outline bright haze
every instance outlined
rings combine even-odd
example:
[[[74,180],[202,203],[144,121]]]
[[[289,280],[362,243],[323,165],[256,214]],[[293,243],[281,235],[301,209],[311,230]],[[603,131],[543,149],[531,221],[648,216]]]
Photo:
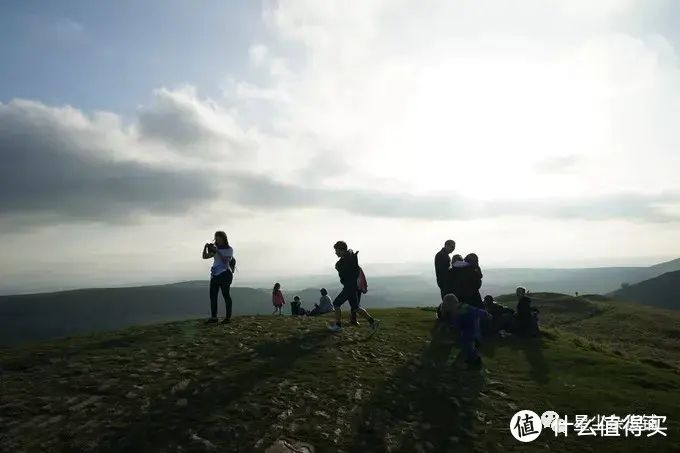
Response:
[[[333,243],[341,238],[360,251],[364,263],[427,263],[448,237],[456,240],[462,253],[477,252],[484,266],[566,266],[652,263],[659,258],[680,256],[680,127],[680,73],[678,64],[680,3],[669,0],[427,0],[310,0],[252,1],[120,0],[115,2],[8,0],[0,5],[0,292],[207,278],[208,264],[200,259],[201,248],[217,229],[225,229],[234,247],[242,279],[333,271]]]

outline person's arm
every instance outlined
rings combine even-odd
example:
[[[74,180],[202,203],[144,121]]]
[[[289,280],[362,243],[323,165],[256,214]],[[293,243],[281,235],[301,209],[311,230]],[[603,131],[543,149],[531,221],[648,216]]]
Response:
[[[215,252],[207,251],[211,244],[210,243],[206,243],[204,246],[202,254],[202,258],[205,259],[209,259],[215,256]]]

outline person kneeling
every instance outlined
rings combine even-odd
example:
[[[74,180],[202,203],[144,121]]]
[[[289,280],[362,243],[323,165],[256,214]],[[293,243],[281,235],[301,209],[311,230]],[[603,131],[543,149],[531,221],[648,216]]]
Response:
[[[477,327],[481,319],[486,318],[491,318],[490,314],[486,311],[460,302],[454,294],[446,294],[442,303],[442,314],[444,318],[454,319],[455,326],[460,331],[459,338],[461,350],[467,364],[471,367],[478,367],[482,365],[482,360],[477,350],[478,344],[478,334]]]

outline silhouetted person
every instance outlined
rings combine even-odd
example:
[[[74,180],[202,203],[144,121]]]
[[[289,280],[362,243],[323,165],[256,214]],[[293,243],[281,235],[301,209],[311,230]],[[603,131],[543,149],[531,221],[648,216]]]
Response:
[[[450,239],[445,241],[444,247],[435,255],[434,262],[437,286],[440,288],[440,295],[443,301],[444,296],[452,292],[452,286],[450,270],[451,266],[450,255],[455,249],[456,245],[454,241]]]
[[[345,302],[349,302],[350,308],[353,309],[367,320],[373,331],[377,331],[380,324],[380,320],[375,319],[364,309],[360,305],[358,300],[360,269],[357,256],[348,246],[345,241],[337,241],[334,246],[335,255],[340,259],[336,263],[335,268],[338,273],[343,288],[333,302],[335,314],[335,323],[329,328],[336,332],[342,331],[342,327],[341,323],[342,313],[341,307]]]
[[[295,296],[292,302],[291,303],[291,315],[294,316],[300,316],[301,302],[299,296]]]
[[[477,367],[482,365],[482,360],[477,351],[479,344],[477,337],[478,327],[481,320],[490,318],[490,315],[485,310],[462,303],[452,294],[448,294],[443,298],[442,307],[442,319],[453,319],[456,327],[459,333],[459,343],[466,362],[470,367]]]
[[[224,231],[217,231],[214,235],[214,243],[205,243],[202,255],[203,259],[214,259],[211,269],[211,274],[209,294],[211,305],[211,316],[206,322],[206,324],[212,324],[217,323],[218,307],[217,301],[220,289],[225,300],[226,312],[225,317],[221,324],[229,324],[232,314],[232,299],[230,293],[230,287],[233,281],[233,272],[235,271],[236,261],[233,257],[234,253],[233,249],[229,244],[227,236]]]
[[[506,307],[496,302],[492,296],[488,295],[483,298],[484,307],[492,316],[492,322],[484,324],[483,330],[485,334],[490,334],[494,335],[503,330],[507,332],[511,332],[514,319],[514,310]]]
[[[464,260],[459,260],[452,263],[452,269],[454,285],[454,293],[461,302],[477,308],[483,308],[482,298],[480,292],[483,275],[479,263],[478,255],[471,253],[466,256]]]
[[[517,325],[517,333],[525,335],[535,335],[539,333],[538,324],[538,309],[532,307],[532,300],[527,295],[527,290],[521,286],[516,289],[516,295],[518,300],[516,313]]]

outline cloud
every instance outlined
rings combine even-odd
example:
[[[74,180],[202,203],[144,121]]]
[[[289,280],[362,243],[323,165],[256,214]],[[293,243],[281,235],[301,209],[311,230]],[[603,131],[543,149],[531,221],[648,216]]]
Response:
[[[125,148],[140,148],[140,144],[107,115],[86,116],[71,107],[53,108],[31,101],[17,100],[6,104],[0,104],[0,209],[0,217],[4,220],[14,215],[28,216],[41,224],[46,218],[53,222],[94,221],[118,222],[131,220],[141,212],[180,215],[195,204],[214,198],[218,193],[209,173],[195,169],[180,170],[160,161],[153,163],[126,158],[129,153]]]
[[[457,195],[453,192],[437,194],[416,195],[403,192],[389,193],[361,190],[344,190],[320,188],[307,188],[296,185],[277,182],[264,176],[246,175],[231,175],[234,185],[231,193],[239,204],[268,211],[319,208],[335,209],[366,217],[413,219],[435,221],[458,220],[473,220],[500,217],[529,217],[568,220],[580,219],[597,221],[610,220],[627,220],[649,222],[668,222],[680,220],[680,213],[669,210],[666,205],[677,206],[680,202],[680,192],[657,193],[651,194],[621,193],[584,199],[579,197],[565,198],[541,198],[533,200],[518,200],[480,201]]]
[[[190,208],[220,202],[254,210],[326,208],[368,217],[437,220],[468,220],[514,215],[559,219],[629,219],[661,223],[678,218],[672,209],[660,207],[677,203],[678,180],[672,168],[680,168],[680,157],[668,153],[680,140],[670,119],[680,108],[677,62],[672,44],[658,32],[640,36],[620,26],[642,11],[640,1],[608,0],[592,10],[577,2],[559,2],[555,9],[538,0],[520,0],[510,9],[500,0],[448,2],[436,0],[421,8],[409,1],[366,0],[348,5],[329,2],[281,0],[262,13],[272,39],[259,39],[244,53],[253,76],[243,80],[229,74],[223,99],[201,99],[195,86],[156,89],[153,102],[127,125],[112,112],[86,114],[73,108],[57,108],[19,99],[0,106],[1,216],[33,215],[34,222],[133,221],[140,212],[179,216]],[[640,171],[655,176],[648,179],[637,177]]]

